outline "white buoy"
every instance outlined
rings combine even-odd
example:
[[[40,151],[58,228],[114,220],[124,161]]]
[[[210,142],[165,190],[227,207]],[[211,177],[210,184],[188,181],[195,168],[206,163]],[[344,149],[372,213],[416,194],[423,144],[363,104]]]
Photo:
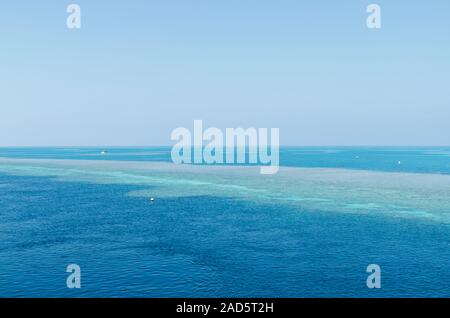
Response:
[[[101,150],[101,155],[106,155],[107,153],[106,149],[105,151],[104,149],[102,152]]]
[[[151,202],[154,202],[155,199],[152,197],[150,199]]]
[[[399,166],[401,163],[401,161],[398,161]]]

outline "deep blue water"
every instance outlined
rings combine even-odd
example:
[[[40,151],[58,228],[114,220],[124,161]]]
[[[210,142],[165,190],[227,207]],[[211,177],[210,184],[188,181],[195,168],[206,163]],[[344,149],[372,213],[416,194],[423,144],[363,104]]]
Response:
[[[57,181],[51,178],[0,174],[0,297],[142,297],[357,297],[450,297],[450,225],[423,220],[393,218],[377,215],[365,215],[325,212],[285,206],[270,206],[234,199],[208,196],[159,198],[155,204],[148,203],[148,198],[126,196],[135,186]],[[449,158],[444,149],[406,149],[316,148],[291,148],[282,150],[282,161],[285,165],[341,167],[376,170],[448,173]],[[169,160],[168,149],[108,149],[109,155],[100,157],[97,149],[26,149],[0,149],[0,157],[137,160]],[[374,290],[366,288],[366,266],[372,263],[382,265],[382,289]],[[72,263],[81,265],[82,289],[66,288],[66,266]]]
[[[392,296],[449,296],[450,271],[449,230],[433,224],[391,219],[284,209],[283,210],[217,197],[203,197],[163,199],[152,205],[144,198],[132,198],[124,195],[133,188],[128,186],[64,183],[38,177],[0,176],[0,183],[10,185],[0,191],[1,213],[0,250],[0,296],[32,296],[55,297],[96,296],[100,297],[119,296],[178,297],[242,296],[304,297],[343,296],[383,297]],[[366,286],[366,266],[372,262],[383,264],[382,290],[369,290]],[[66,266],[70,263],[80,264],[82,271],[82,289],[66,289]]]

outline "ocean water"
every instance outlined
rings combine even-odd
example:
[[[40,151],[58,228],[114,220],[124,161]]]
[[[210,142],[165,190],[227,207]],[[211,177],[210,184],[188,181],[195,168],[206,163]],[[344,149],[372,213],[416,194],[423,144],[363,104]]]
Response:
[[[450,174],[450,147],[317,147],[281,147],[280,152],[280,162],[282,166],[363,169],[374,171],[410,172],[427,173],[441,173]],[[85,160],[131,161],[162,162],[172,162],[170,154],[172,147],[117,147],[107,148],[108,156],[100,154],[105,148],[94,147],[36,148],[0,148],[0,157],[11,158],[67,159]]]
[[[450,148],[332,148],[328,147],[282,148],[280,155],[282,167],[277,175],[260,176],[258,167],[236,166],[173,165],[170,161],[170,147],[112,148],[103,156],[98,148],[0,148],[0,297],[450,297]],[[73,263],[81,265],[82,289],[66,288],[66,266]],[[382,289],[367,289],[366,266],[377,263],[382,268]]]

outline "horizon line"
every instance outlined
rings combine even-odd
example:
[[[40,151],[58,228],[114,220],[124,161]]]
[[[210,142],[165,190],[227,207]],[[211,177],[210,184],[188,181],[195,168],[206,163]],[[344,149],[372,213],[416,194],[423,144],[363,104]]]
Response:
[[[11,146],[13,145],[4,146],[0,145],[0,148],[147,148],[166,147],[170,148],[174,145],[17,145]],[[450,147],[450,145],[393,145],[384,145],[380,144],[372,145],[366,144],[344,145],[294,145],[290,144],[288,145],[279,145],[280,149],[282,147],[288,148],[289,147],[339,147],[345,148],[352,147],[397,147],[402,148],[425,147]]]

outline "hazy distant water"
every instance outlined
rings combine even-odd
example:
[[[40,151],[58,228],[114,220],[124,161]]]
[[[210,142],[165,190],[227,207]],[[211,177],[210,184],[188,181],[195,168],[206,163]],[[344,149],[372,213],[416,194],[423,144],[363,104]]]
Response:
[[[284,168],[276,176],[262,177],[254,168],[171,166],[169,148],[113,148],[106,157],[99,154],[100,149],[69,148],[65,149],[0,149],[0,157],[27,158],[32,160],[0,159],[0,296],[95,296],[100,297],[123,296],[176,297],[240,296],[321,297],[450,296],[450,150],[445,148],[408,149],[404,148],[283,148],[281,157]],[[369,290],[366,286],[366,266],[373,262],[382,266],[382,290]],[[82,269],[82,289],[67,290],[65,269],[68,263],[78,263]],[[152,205],[148,199],[151,195],[157,199]],[[326,169],[308,169],[308,167],[326,167]]]
[[[432,173],[441,173],[450,174],[450,147],[319,147],[281,147],[280,156],[281,165],[295,167],[322,167],[375,170],[380,171],[417,172]],[[170,147],[138,147],[106,148],[92,147],[86,148],[70,147],[66,148],[0,148],[0,157],[24,158],[60,159],[95,160],[171,162]],[[102,149],[108,151],[107,157],[101,154]]]

